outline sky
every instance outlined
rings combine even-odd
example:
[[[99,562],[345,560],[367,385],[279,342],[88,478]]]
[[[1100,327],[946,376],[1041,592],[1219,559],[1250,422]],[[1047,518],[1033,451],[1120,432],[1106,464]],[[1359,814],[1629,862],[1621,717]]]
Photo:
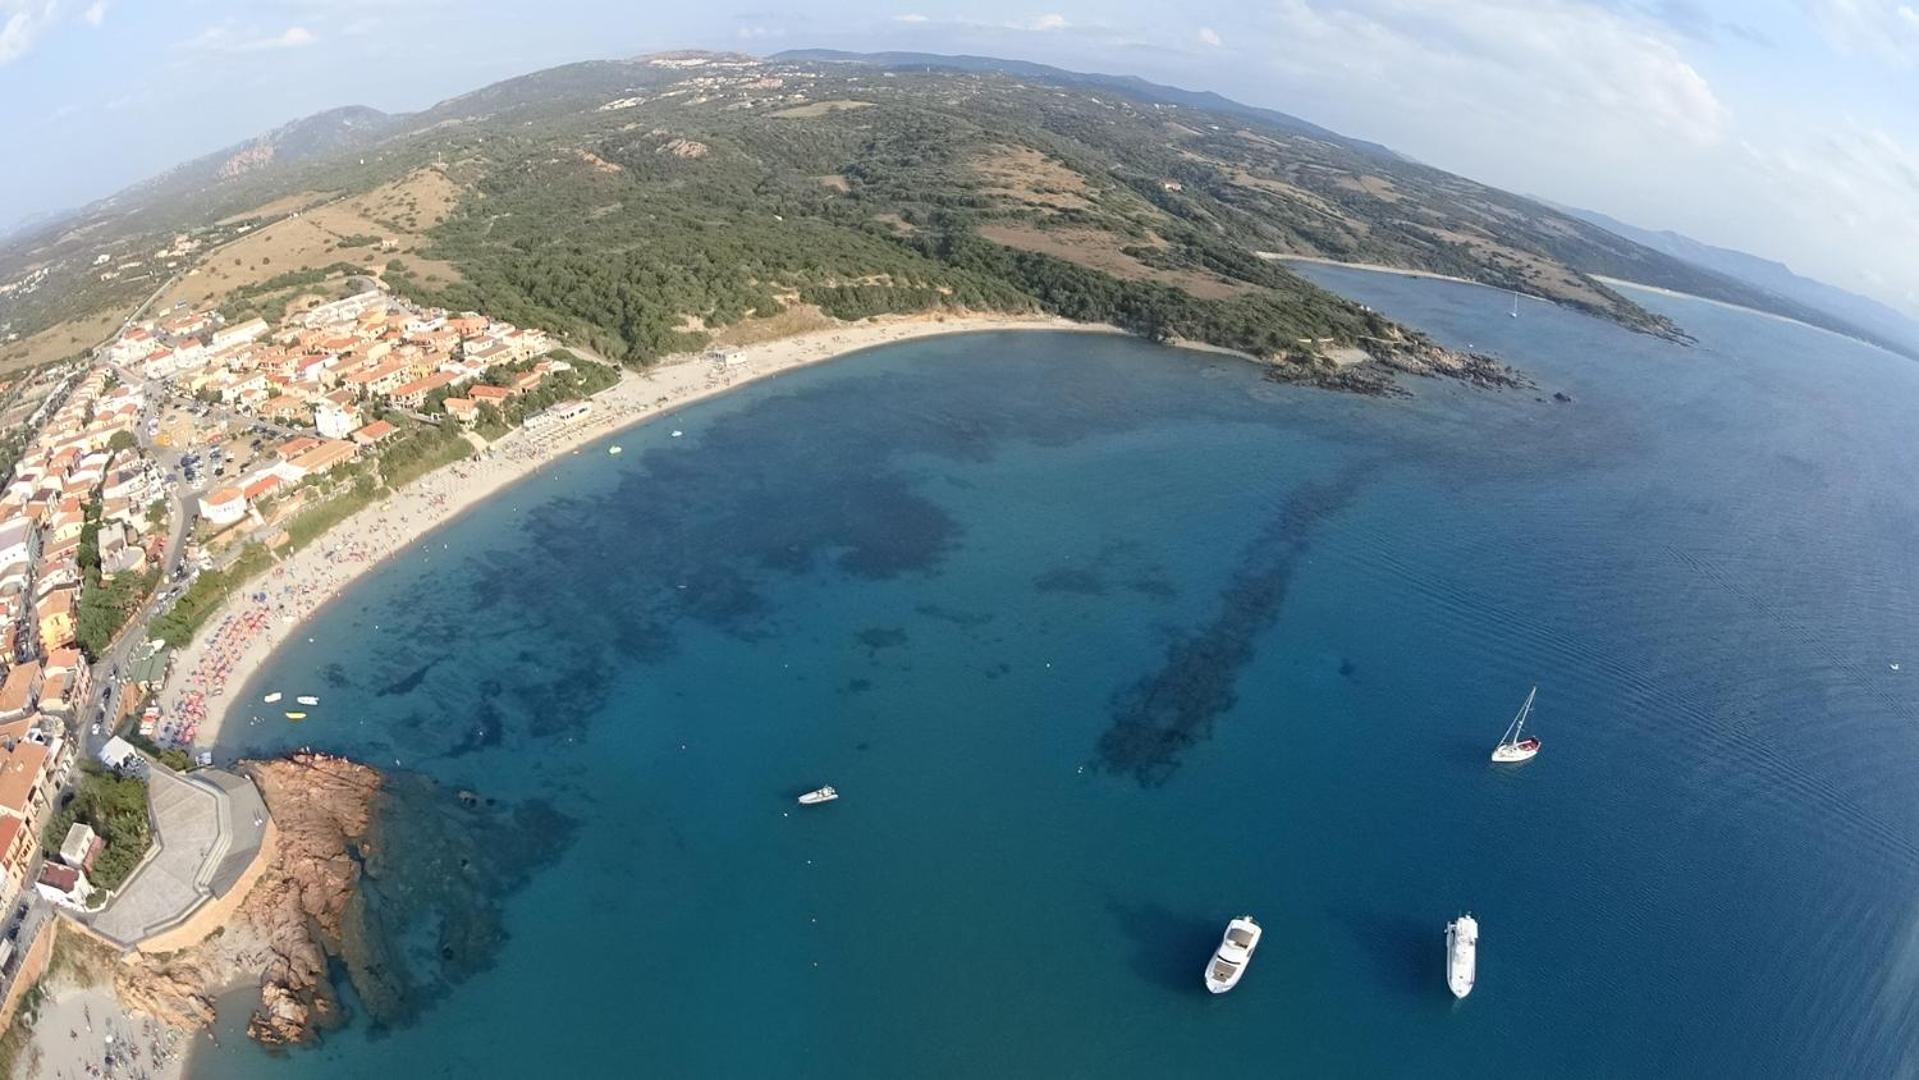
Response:
[[[1762,255],[1919,316],[1919,0],[1063,0],[879,3],[838,0],[671,3],[602,0],[0,0],[0,224],[79,204],[297,117],[348,103],[406,112],[504,77],[569,61],[679,48],[733,49],[762,54],[799,47],[970,52],[1148,78],[1278,109],[1493,185]]]

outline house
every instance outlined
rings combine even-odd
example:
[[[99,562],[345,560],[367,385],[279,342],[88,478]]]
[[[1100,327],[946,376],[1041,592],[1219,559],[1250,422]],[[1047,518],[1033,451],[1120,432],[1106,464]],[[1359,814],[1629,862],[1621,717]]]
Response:
[[[75,697],[84,697],[91,685],[91,668],[84,655],[79,649],[70,647],[51,651],[47,654],[43,667],[43,674],[48,677],[62,675],[69,676]]]
[[[572,400],[558,403],[547,409],[526,417],[525,426],[529,432],[537,433],[569,425],[585,417],[591,410],[591,402]]]
[[[29,546],[33,526],[28,520],[14,519],[0,526],[0,566],[26,561],[29,555]]]
[[[4,682],[0,682],[0,722],[12,721],[26,716],[34,707],[42,679],[42,666],[37,660],[13,666],[7,673]]]
[[[237,523],[245,517],[247,510],[247,500],[242,490],[234,486],[226,486],[213,490],[198,500],[200,514],[212,525],[223,527]]]
[[[297,420],[304,416],[307,410],[306,403],[300,398],[285,394],[281,394],[270,398],[260,405],[258,411],[263,418],[275,420]]]
[[[36,892],[50,902],[78,909],[84,908],[94,890],[83,871],[73,866],[50,862],[43,865],[40,876],[35,885]]]
[[[136,774],[144,770],[145,763],[133,746],[118,735],[109,737],[97,752],[96,756],[101,763],[111,770],[124,775]]]
[[[371,447],[393,436],[397,431],[394,425],[384,420],[378,420],[354,431],[351,436],[351,440],[360,446]]]
[[[37,854],[37,840],[34,829],[18,818],[0,817],[0,904],[10,905],[25,887],[28,869]]]
[[[368,394],[389,395],[407,382],[409,373],[406,367],[398,361],[388,361],[353,372],[342,378],[342,385]]]
[[[20,819],[30,828],[38,828],[52,794],[47,767],[52,748],[45,744],[23,738],[0,754],[0,814]]]
[[[308,476],[323,474],[340,465],[352,460],[358,452],[354,443],[342,440],[303,440],[313,444],[272,469],[284,482],[296,483]]]
[[[78,591],[77,586],[57,589],[45,595],[36,604],[40,644],[43,649],[63,648],[73,644],[75,631],[75,607]]]
[[[242,494],[249,503],[255,503],[281,486],[281,478],[269,470],[262,470],[246,481],[241,487]]]
[[[510,391],[505,388],[486,385],[479,385],[469,389],[466,396],[478,404],[490,404],[497,408],[503,407],[507,399],[512,396]]]
[[[45,675],[39,695],[38,707],[42,713],[66,718],[71,716],[77,696],[73,692],[73,677],[70,671]]]
[[[297,319],[302,325],[315,328],[354,321],[364,314],[377,310],[383,312],[387,304],[387,295],[377,290],[369,290],[333,302],[316,306],[301,314]]]
[[[84,871],[91,870],[97,856],[104,846],[104,842],[89,825],[76,822],[69,829],[60,847],[59,856],[65,865]]]
[[[392,401],[408,409],[418,410],[424,407],[430,394],[437,389],[448,386],[456,380],[451,373],[439,372],[405,384],[392,391]]]
[[[463,424],[471,425],[478,418],[478,403],[471,398],[461,397],[448,397],[442,403],[448,416]]]
[[[217,351],[241,344],[249,343],[265,336],[268,331],[268,325],[263,319],[256,317],[244,322],[215,331],[209,342],[212,349]]]
[[[360,425],[360,413],[357,407],[349,403],[341,403],[325,398],[315,408],[315,425],[321,436],[331,439],[345,438]]]

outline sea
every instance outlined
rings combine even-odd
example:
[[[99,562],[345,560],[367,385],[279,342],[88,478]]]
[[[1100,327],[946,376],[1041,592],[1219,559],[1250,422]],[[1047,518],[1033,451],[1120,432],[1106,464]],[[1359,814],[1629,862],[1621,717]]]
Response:
[[[1690,299],[1634,292],[1698,339],[1677,345],[1568,311],[1461,284],[1315,267],[1314,279],[1452,345],[1496,354],[1538,386],[1502,392],[1415,378],[1410,399],[1377,399],[1278,385],[1236,359],[1092,333],[976,333],[889,345],[741,389],[583,448],[422,539],[315,614],[248,684],[221,737],[223,758],[314,747],[377,765],[395,778],[367,904],[393,958],[378,1003],[346,990],[346,1024],[310,1048],[271,1054],[244,1039],[245,995],[223,1002],[216,1047],[201,1038],[192,1077],[1727,1077],[1886,1077],[1919,1071],[1919,364],[1812,328]],[[1201,973],[1228,919],[1248,913],[1265,927],[1240,987],[1212,997]],[[1445,985],[1444,927],[1465,911],[1481,923],[1477,989],[1456,1002]],[[1536,760],[1495,767],[1487,754],[1535,685]],[[256,702],[271,690],[321,696],[302,723]],[[414,812],[453,822],[459,841],[407,826]],[[825,783],[842,798],[801,808],[794,797]]]

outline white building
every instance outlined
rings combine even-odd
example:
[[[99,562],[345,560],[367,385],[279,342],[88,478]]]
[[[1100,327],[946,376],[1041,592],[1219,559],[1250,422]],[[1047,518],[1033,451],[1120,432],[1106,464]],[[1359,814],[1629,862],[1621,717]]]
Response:
[[[334,439],[344,439],[361,426],[358,409],[334,402],[329,399],[321,401],[315,408],[315,419],[316,429],[323,438]]]
[[[222,527],[236,523],[246,516],[247,503],[244,493],[237,487],[228,486],[213,490],[197,501],[201,515],[211,524]]]

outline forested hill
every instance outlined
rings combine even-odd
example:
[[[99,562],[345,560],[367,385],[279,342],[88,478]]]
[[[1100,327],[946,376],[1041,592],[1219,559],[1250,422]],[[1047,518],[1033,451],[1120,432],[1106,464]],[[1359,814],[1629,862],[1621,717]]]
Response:
[[[0,284],[44,269],[39,289],[0,300],[0,320],[28,333],[92,309],[121,311],[163,283],[193,299],[267,312],[343,261],[366,267],[421,299],[547,327],[635,365],[707,341],[739,341],[882,312],[1035,309],[1317,365],[1347,347],[1421,370],[1436,352],[1419,336],[1302,280],[1266,255],[1303,254],[1431,269],[1537,293],[1654,334],[1678,330],[1590,278],[1566,260],[1598,247],[1657,268],[1672,260],[1572,218],[1285,117],[1132,81],[1111,87],[1048,71],[684,53],[568,65],[495,84],[409,116],[342,110],[320,125],[290,124],[263,161],[122,194],[108,212],[91,213],[0,256]],[[138,257],[183,235],[227,246],[168,265]],[[110,283],[92,272],[102,254],[117,273]]]

